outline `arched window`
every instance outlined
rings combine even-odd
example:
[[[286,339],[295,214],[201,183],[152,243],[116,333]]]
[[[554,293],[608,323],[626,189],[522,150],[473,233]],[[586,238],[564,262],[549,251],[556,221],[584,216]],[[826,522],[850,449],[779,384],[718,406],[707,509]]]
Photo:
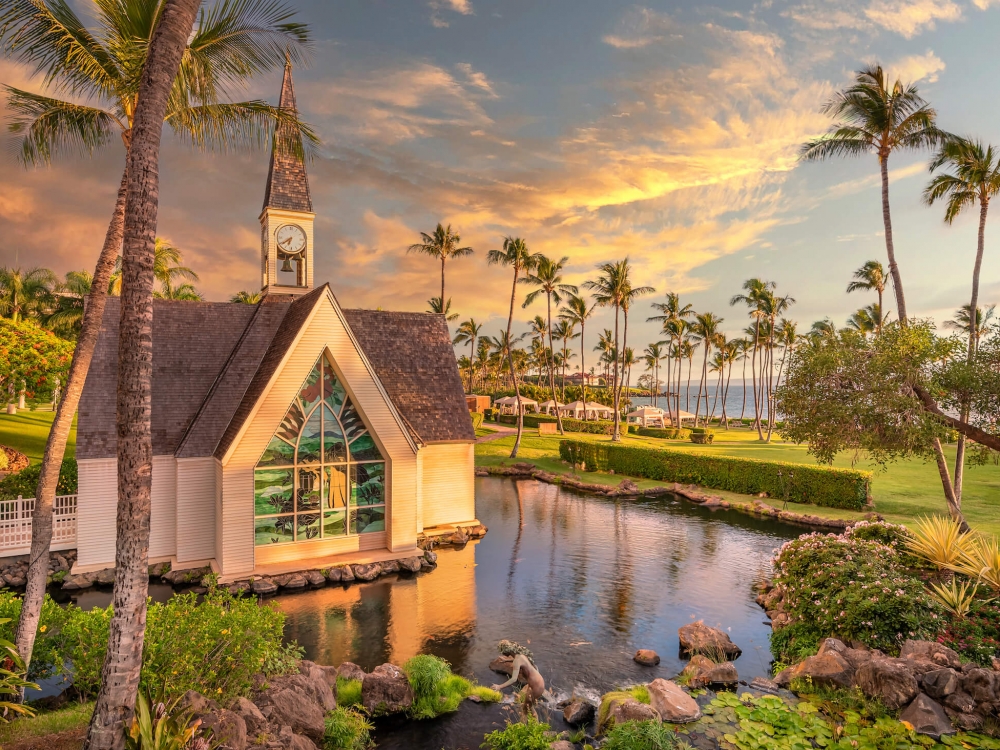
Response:
[[[331,538],[385,530],[385,461],[367,427],[337,377],[331,363],[321,355],[258,462],[254,475],[255,542],[256,546]]]

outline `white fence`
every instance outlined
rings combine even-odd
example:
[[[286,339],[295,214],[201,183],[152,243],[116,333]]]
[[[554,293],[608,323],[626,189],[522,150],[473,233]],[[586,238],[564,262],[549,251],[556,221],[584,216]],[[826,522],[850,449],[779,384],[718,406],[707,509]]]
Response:
[[[4,557],[29,553],[32,530],[32,514],[35,502],[34,498],[25,499],[19,496],[16,500],[0,500],[0,557]],[[77,536],[77,495],[56,496],[53,511],[53,525],[52,550],[63,550],[75,548]]]

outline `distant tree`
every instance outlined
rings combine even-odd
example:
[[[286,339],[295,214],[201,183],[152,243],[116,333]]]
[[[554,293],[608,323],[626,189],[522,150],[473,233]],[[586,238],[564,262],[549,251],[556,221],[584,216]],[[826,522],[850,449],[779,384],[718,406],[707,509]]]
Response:
[[[64,384],[72,360],[73,344],[40,327],[35,321],[26,319],[16,320],[0,318],[0,394],[5,394],[8,403],[15,401],[16,394],[24,387],[30,394],[37,391],[48,392],[52,390],[57,379]]]
[[[470,347],[470,351],[468,367],[468,385],[470,394],[474,392],[473,362],[474,352],[479,335],[483,327],[483,325],[476,322],[472,317],[460,324],[453,342],[454,345],[468,343]]]
[[[229,301],[233,303],[251,304],[252,305],[257,304],[262,300],[263,296],[260,291],[255,291],[241,290],[232,296]]]
[[[92,276],[87,270],[67,272],[64,281],[58,284],[54,294],[54,302],[51,309],[43,318],[43,324],[51,330],[66,338],[76,338],[81,327],[84,311],[84,300],[90,292],[92,284]]]
[[[943,327],[960,332],[968,336],[972,333],[970,325],[970,305],[964,305],[956,311],[954,318],[945,322]],[[977,308],[976,323],[976,331],[975,336],[977,340],[982,337],[987,329],[987,325],[990,320],[994,318],[996,305],[990,305],[985,308],[981,307]]]
[[[57,278],[51,270],[44,268],[34,268],[26,271],[20,268],[12,268],[2,267],[0,271],[0,314],[16,322],[28,317],[39,318],[53,300],[53,291],[57,284]]]
[[[676,387],[678,396],[677,409],[679,411],[679,394],[681,385],[681,343],[687,329],[688,319],[696,314],[691,304],[681,304],[679,295],[673,292],[667,292],[665,303],[652,303],[651,306],[661,314],[652,316],[646,320],[660,322],[671,346],[669,351],[667,381],[671,382],[671,361],[676,359],[677,368]],[[678,416],[672,410],[669,393],[673,386],[669,385],[667,398],[668,412],[674,425],[679,425]]]
[[[760,441],[765,439],[761,419],[762,412],[761,405],[764,390],[762,381],[759,394],[758,390],[758,379],[757,356],[761,342],[761,324],[767,317],[767,311],[773,299],[773,289],[777,286],[774,282],[762,280],[758,278],[752,278],[745,281],[742,287],[745,292],[733,296],[730,301],[730,305],[744,304],[748,307],[750,316],[753,320],[753,326],[749,333],[751,337],[751,367],[755,414],[755,423]]]
[[[881,309],[877,302],[859,309],[850,316],[847,323],[848,327],[864,335],[880,332],[885,321],[881,313]]]
[[[472,247],[460,247],[461,237],[457,232],[453,232],[450,223],[446,227],[439,223],[436,228],[431,234],[421,232],[421,241],[409,246],[407,252],[417,252],[439,260],[441,264],[441,291],[439,299],[445,299],[445,264],[447,260],[471,255],[474,251]]]
[[[459,317],[458,313],[451,312],[451,299],[449,298],[442,307],[441,298],[437,297],[433,297],[427,301],[429,308],[428,313],[444,315],[447,322],[452,322]]]
[[[882,264],[876,260],[869,260],[863,266],[854,272],[854,280],[848,284],[846,291],[850,293],[857,291],[876,291],[878,298],[877,302],[879,310],[883,310],[883,295],[887,281]],[[880,332],[882,323],[880,315],[877,328]]]
[[[575,332],[575,324],[568,319],[563,317],[561,312],[559,322],[554,325],[553,330],[553,337],[562,344],[562,350],[560,358],[561,370],[561,401],[566,402],[566,369],[570,359],[576,355],[568,350],[568,344],[572,339],[580,338],[581,334]]]
[[[592,316],[594,309],[594,305],[588,306],[587,301],[578,295],[571,295],[567,300],[565,305],[560,311],[560,317],[565,321],[580,327],[580,342],[582,399],[584,406],[584,420],[587,420],[586,404],[587,398],[587,383],[585,359],[585,324]]]
[[[697,314],[691,328],[694,341],[700,342],[703,348],[703,364],[702,373],[699,383],[695,412],[695,422],[696,426],[700,413],[702,392],[704,387],[707,399],[708,360],[713,346],[724,347],[724,339],[721,332],[721,326],[723,319],[710,312]],[[706,406],[705,424],[707,425],[709,414]]]

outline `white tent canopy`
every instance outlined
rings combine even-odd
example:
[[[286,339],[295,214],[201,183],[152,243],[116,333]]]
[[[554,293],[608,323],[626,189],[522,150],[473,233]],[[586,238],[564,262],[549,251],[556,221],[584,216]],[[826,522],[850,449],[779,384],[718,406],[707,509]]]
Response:
[[[613,415],[613,409],[593,401],[587,401],[585,410],[583,401],[578,400],[564,406],[559,409],[563,416],[567,416],[580,419],[584,418],[586,410],[586,418],[591,419],[605,418],[610,419]]]
[[[494,402],[494,406],[498,407],[501,414],[508,414],[513,415],[517,413],[517,402],[518,400],[516,396],[509,396],[498,399]],[[532,399],[523,396],[520,398],[522,414],[527,412],[529,408],[534,411],[538,412],[538,402]]]
[[[539,410],[547,414],[553,413],[553,409],[561,409],[565,406],[552,399],[550,399],[544,402],[543,402],[538,405]]]
[[[645,427],[665,427],[665,423],[666,418],[663,410],[657,407],[647,406],[643,406],[627,414],[627,422],[635,424],[639,424]]]

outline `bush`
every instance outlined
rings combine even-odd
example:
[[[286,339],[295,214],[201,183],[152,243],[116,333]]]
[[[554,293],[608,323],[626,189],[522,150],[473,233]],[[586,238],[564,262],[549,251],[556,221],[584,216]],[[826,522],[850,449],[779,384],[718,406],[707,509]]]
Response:
[[[482,699],[493,702],[500,700],[502,696],[494,690],[477,688],[468,679],[452,673],[448,662],[434,655],[418,655],[410,659],[403,665],[403,669],[414,692],[414,700],[409,712],[410,717],[418,719],[428,719],[456,711],[463,700],[474,691]]]
[[[615,725],[608,732],[601,750],[673,750],[679,746],[677,737],[673,731],[666,726],[656,721],[631,721]]]
[[[4,471],[7,470],[9,464],[9,460],[6,452],[0,447],[0,471]]]
[[[790,618],[790,624],[772,634],[771,647],[775,658],[787,664],[813,652],[823,638],[833,636],[845,641],[858,641],[888,653],[897,653],[905,639],[926,637],[941,624],[921,581],[906,570],[895,547],[862,537],[873,532],[864,528],[857,538],[849,532],[839,535],[808,534],[783,544],[774,560],[775,584],[783,594],[783,608]]]
[[[510,723],[502,730],[496,730],[486,735],[481,746],[484,750],[548,750],[553,738],[547,735],[550,730],[549,725],[530,718],[524,722]]]
[[[788,501],[859,510],[867,503],[871,472],[731,457],[694,454],[666,449],[564,440],[560,445],[561,458],[572,463],[584,462],[597,470],[662,481],[688,483],[745,494],[756,495],[763,492],[769,496],[783,499],[787,490]]]
[[[636,426],[632,426],[632,430],[636,435],[661,439],[686,439],[691,433],[690,429],[682,428],[655,428]]]
[[[480,412],[471,412],[470,417],[471,415],[472,424],[474,429],[478,429],[482,427],[485,417],[484,413]]]
[[[703,429],[697,432],[692,428],[689,438],[692,443],[699,444],[711,444],[714,440],[714,434],[711,430]]]
[[[347,707],[361,704],[362,684],[361,680],[354,680],[339,676],[338,675],[336,687],[336,698],[338,705]]]
[[[41,464],[33,464],[0,480],[0,499],[11,499],[21,496],[25,498],[34,498],[41,470]],[[57,495],[69,495],[76,494],[78,490],[78,469],[76,460],[72,458],[66,458],[62,463],[56,491]]]
[[[374,727],[364,715],[352,709],[339,705],[326,716],[325,730],[323,744],[324,750],[366,750],[374,745],[371,737],[371,733]]]
[[[613,422],[605,420],[580,420],[572,418],[562,418],[564,431],[581,433],[611,435],[613,428]],[[523,423],[526,428],[536,428],[542,423],[556,423],[557,419],[553,416],[532,414],[524,416]],[[517,421],[516,415],[502,415],[497,418],[498,423],[516,425]],[[628,433],[636,428],[621,422],[619,428],[622,433]]]

